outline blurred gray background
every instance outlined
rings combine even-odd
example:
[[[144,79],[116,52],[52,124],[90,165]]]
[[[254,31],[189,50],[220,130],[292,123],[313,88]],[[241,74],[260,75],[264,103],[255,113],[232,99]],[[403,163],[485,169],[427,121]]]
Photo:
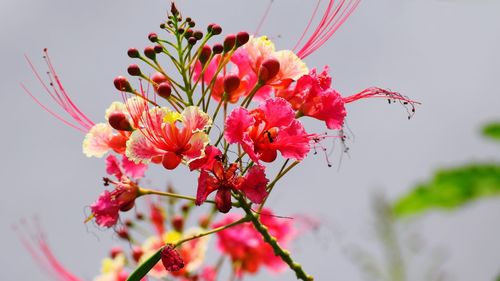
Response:
[[[472,161],[499,160],[499,146],[479,137],[479,128],[484,122],[500,118],[500,92],[498,86],[500,74],[500,1],[432,0],[380,0],[363,2],[355,13],[324,47],[305,60],[310,67],[322,68],[324,64],[330,65],[335,87],[346,96],[370,86],[391,88],[422,102],[412,120],[408,122],[404,109],[381,100],[365,100],[348,105],[348,126],[352,130],[349,157],[331,157],[335,167],[328,168],[322,155],[310,155],[298,169],[283,180],[270,200],[277,214],[288,216],[301,212],[319,218],[323,225],[318,231],[305,234],[293,246],[295,258],[318,280],[362,280],[360,272],[341,251],[345,243],[351,242],[376,251],[378,247],[372,233],[371,198],[375,190],[384,190],[389,198],[395,198],[411,188],[415,183],[428,179],[436,168]],[[55,255],[74,273],[88,281],[99,272],[101,258],[107,254],[109,246],[118,242],[111,232],[83,224],[84,211],[102,190],[101,178],[104,174],[104,162],[98,159],[87,159],[81,152],[82,135],[46,114],[22,90],[18,83],[22,82],[41,97],[42,91],[23,58],[26,53],[41,70],[45,70],[41,57],[41,49],[47,46],[65,87],[76,103],[96,122],[103,120],[104,109],[119,96],[112,84],[114,76],[125,73],[130,60],[126,55],[127,48],[148,46],[147,34],[152,31],[160,32],[158,26],[166,13],[168,1],[93,0],[83,1],[43,0],[1,0],[0,5],[1,56],[0,113],[3,126],[0,140],[2,192],[0,208],[1,228],[0,280],[50,280],[25,251],[10,226],[23,218],[40,217]],[[453,280],[492,280],[500,271],[500,203],[492,198],[452,213],[437,213],[414,220],[411,224],[431,246],[445,249],[448,256],[443,266]],[[193,17],[201,27],[213,21],[222,25],[225,33],[247,30],[253,33],[268,1],[193,1],[178,1],[183,15]],[[278,49],[292,48],[313,10],[314,1],[276,0],[262,31],[274,40]],[[194,194],[195,177],[187,173],[160,173],[161,168],[149,171],[153,185],[161,187],[169,181],[187,193]],[[324,127],[316,122],[307,122],[308,131],[324,132]],[[294,280],[293,274],[288,271],[272,280]],[[254,280],[270,280],[268,272],[258,275]],[[424,270],[427,265],[410,264],[414,271]]]

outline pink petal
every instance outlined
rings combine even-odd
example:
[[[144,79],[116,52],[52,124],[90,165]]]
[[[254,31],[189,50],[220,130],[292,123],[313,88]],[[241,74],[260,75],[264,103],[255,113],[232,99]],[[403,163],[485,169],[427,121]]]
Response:
[[[88,157],[101,157],[108,152],[109,148],[109,143],[113,137],[113,130],[108,124],[100,123],[93,126],[87,134],[84,139],[83,144],[83,153]]]
[[[106,171],[109,175],[113,175],[117,178],[119,179],[121,178],[123,174],[121,170],[120,165],[117,159],[114,155],[108,155],[108,156],[106,159]]]
[[[297,120],[293,120],[289,127],[284,129],[279,132],[276,139],[274,143],[270,144],[270,146],[280,151],[284,158],[292,158],[300,161],[307,155],[310,149],[309,140],[310,142],[310,136],[306,133],[304,128],[302,124]]]
[[[244,135],[249,127],[254,124],[254,120],[248,111],[248,110],[242,107],[238,107],[233,110],[227,118],[225,126],[225,130],[224,135],[226,139],[229,143],[238,143],[242,142]]]
[[[138,179],[143,177],[145,172],[146,171],[148,166],[146,164],[142,164],[142,163],[137,164],[130,160],[124,155],[123,154],[122,162],[122,166],[126,174],[131,177],[135,179]]]
[[[196,199],[195,204],[197,205],[201,205],[207,198],[210,193],[214,191],[217,187],[215,186],[212,178],[207,171],[203,170],[200,173],[198,180],[198,185]]]
[[[190,146],[189,150],[185,151],[183,154],[187,160],[188,162],[204,157],[205,149],[205,148],[209,142],[210,141],[208,136],[205,132],[201,131],[199,131],[192,135],[189,141]]]
[[[147,163],[154,157],[163,155],[164,152],[158,149],[149,142],[147,138],[138,130],[135,130],[131,135],[127,142],[126,155],[128,159],[137,163]]]
[[[211,125],[212,121],[209,115],[201,110],[199,107],[195,106],[190,106],[186,108],[185,108],[182,113],[183,117],[183,122],[186,128],[191,132],[203,130],[209,126]]]
[[[90,206],[91,210],[94,215],[97,224],[104,227],[110,227],[116,224],[118,220],[119,214],[119,207],[113,199],[111,193],[106,190],[99,197],[97,201]]]
[[[295,118],[295,113],[290,104],[285,99],[281,98],[275,98],[266,100],[264,104],[259,107],[264,112],[268,127],[279,127],[288,126]]]
[[[265,172],[265,168],[262,166],[254,166],[250,168],[243,182],[240,187],[243,192],[253,203],[260,204],[267,195],[268,194],[266,190],[267,184],[269,181],[266,177]]]
[[[198,169],[211,170],[215,161],[222,153],[217,147],[211,146],[206,146],[205,151],[205,157],[194,160],[189,163],[189,167],[191,171]]]

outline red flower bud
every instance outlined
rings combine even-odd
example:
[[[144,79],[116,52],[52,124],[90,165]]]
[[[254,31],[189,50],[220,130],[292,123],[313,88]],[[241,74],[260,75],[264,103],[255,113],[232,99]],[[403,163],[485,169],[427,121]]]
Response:
[[[127,116],[122,112],[117,111],[110,114],[108,118],[108,121],[111,127],[119,131],[131,131],[134,129],[133,128],[130,123]]]
[[[114,79],[114,85],[117,90],[122,91],[128,92],[132,92],[132,89],[129,82],[128,82],[127,78],[126,78],[122,76],[119,76]]]
[[[220,25],[214,24],[213,23],[211,30],[213,35],[218,35],[222,33],[222,29]]]
[[[127,53],[130,58],[138,58],[139,56],[139,51],[135,48],[132,48],[128,49]]]
[[[271,58],[263,61],[259,70],[258,76],[259,78],[262,82],[266,82],[270,80],[275,77],[278,73],[280,69],[280,65],[279,61],[273,58]]]
[[[194,37],[190,37],[188,40],[188,44],[193,45],[195,45],[197,41],[198,40]]]
[[[120,228],[120,229],[116,231],[117,235],[121,238],[125,240],[130,240],[130,238],[128,230],[125,228]]]
[[[201,51],[200,52],[199,58],[200,62],[204,65],[210,57],[212,51],[210,47],[208,45],[204,45]]]
[[[157,90],[158,95],[164,98],[168,98],[171,94],[172,89],[171,88],[170,84],[167,82],[163,82],[159,84]]]
[[[181,270],[184,266],[184,262],[179,254],[172,246],[173,245],[165,245],[162,251],[161,252],[161,257],[162,263],[167,271],[174,272]]]
[[[179,215],[175,215],[172,219],[172,225],[175,230],[179,232],[183,232],[182,231],[184,227],[184,221],[183,217]]]
[[[128,71],[129,75],[134,76],[139,76],[141,75],[141,71],[138,65],[136,64],[131,64],[127,69],[127,73]]]
[[[238,32],[236,36],[236,46],[237,48],[245,44],[249,41],[249,37],[250,37],[248,33],[246,32]]]
[[[156,53],[158,54],[163,52],[163,46],[159,45],[155,45],[154,48],[155,53]]]
[[[222,45],[218,43],[216,44],[212,47],[212,50],[214,54],[218,54],[222,53],[223,49],[224,49]]]
[[[158,37],[157,34],[152,32],[153,33],[151,33],[148,35],[148,39],[152,42],[153,42],[153,43],[158,41]]]
[[[233,74],[229,75],[228,75],[225,77],[223,82],[224,90],[226,93],[231,93],[237,89],[240,85],[240,79],[237,75]]]
[[[163,82],[167,82],[168,80],[166,76],[159,72],[155,72],[151,77],[151,80],[157,84],[159,84]]]
[[[194,36],[197,40],[201,40],[203,37],[203,33],[200,31],[195,31],[193,34],[193,38]]]
[[[228,34],[224,40],[223,44],[224,52],[227,52],[231,50],[235,46],[236,40],[236,36],[233,34]]]
[[[156,58],[156,53],[153,46],[149,46],[144,49],[144,55],[148,58],[152,60],[155,60]]]

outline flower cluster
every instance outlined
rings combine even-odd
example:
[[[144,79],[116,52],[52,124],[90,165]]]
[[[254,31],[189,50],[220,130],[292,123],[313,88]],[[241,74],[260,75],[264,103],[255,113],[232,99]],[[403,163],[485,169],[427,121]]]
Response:
[[[123,100],[113,102],[105,112],[105,122],[96,124],[83,114],[71,100],[62,86],[49,59],[46,55],[51,81],[47,91],[70,116],[70,121],[50,110],[48,111],[67,124],[84,132],[83,151],[87,157],[106,157],[106,172],[115,179],[104,178],[104,185],[113,187],[103,192],[90,207],[91,213],[87,220],[95,219],[96,224],[103,227],[114,227],[120,237],[130,240],[129,234],[121,226],[119,214],[134,208],[138,196],[153,195],[190,200],[193,205],[212,204],[219,213],[227,213],[234,207],[242,209],[246,215],[242,217],[230,214],[205,232],[196,230],[185,235],[182,231],[185,217],[173,221],[174,233],[165,233],[164,223],[165,218],[157,205],[152,205],[151,222],[156,226],[157,236],[147,240],[134,256],[135,262],[144,262],[137,274],[148,271],[152,275],[162,279],[168,271],[187,280],[194,280],[192,273],[205,249],[204,240],[207,234],[218,233],[220,250],[231,258],[236,274],[255,273],[262,265],[277,270],[286,264],[303,280],[312,280],[283,248],[292,235],[290,223],[282,222],[263,206],[278,181],[309,154],[310,150],[327,137],[342,137],[341,133],[347,113],[346,104],[363,98],[380,97],[409,106],[409,116],[413,115],[415,102],[395,92],[373,87],[351,96],[344,97],[332,87],[332,80],[326,65],[320,73],[314,68],[309,69],[304,59],[323,44],[351,14],[359,1],[329,1],[323,17],[311,36],[298,51],[278,50],[267,36],[253,36],[243,31],[217,39],[223,29],[217,24],[207,25],[206,32],[196,29],[196,22],[188,16],[184,18],[173,3],[167,20],[160,25],[165,34],[149,33],[148,38],[152,44],[141,52],[135,48],[128,49],[127,55],[148,69],[132,63],[127,70],[129,76],[137,78],[137,87],[124,76],[115,77],[114,85]],[[196,197],[141,187],[139,180],[143,178],[149,165],[161,165],[166,173],[184,166],[198,178],[196,189],[183,191]],[[324,122],[328,134],[308,132],[301,120],[306,117]],[[122,256],[116,253],[110,263],[116,276],[121,276]],[[281,163],[281,168],[272,180],[268,167]],[[163,264],[145,261],[162,259]],[[208,268],[205,275],[215,275]]]

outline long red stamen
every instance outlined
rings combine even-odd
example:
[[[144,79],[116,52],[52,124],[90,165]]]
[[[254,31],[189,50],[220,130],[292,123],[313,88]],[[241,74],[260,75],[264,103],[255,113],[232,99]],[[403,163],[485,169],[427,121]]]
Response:
[[[383,89],[374,87],[372,87],[364,90],[359,93],[343,98],[344,103],[349,103],[360,99],[371,98],[383,98],[387,99],[389,103],[395,102],[397,101],[403,105],[406,109],[408,113],[408,120],[414,115],[415,111],[415,105],[421,103],[416,101],[408,99],[408,98],[398,93]]]
[[[297,53],[298,57],[302,59],[306,57],[321,47],[340,27],[354,11],[355,9],[362,0],[340,0],[336,2],[335,0],[329,0],[326,10],[318,25],[311,36]],[[293,49],[296,50],[311,26],[313,18],[316,16],[321,0],[319,0],[309,21],[297,44]]]
[[[64,281],[82,281],[66,269],[57,259],[52,252],[47,242],[44,234],[41,228],[35,220],[35,226],[36,230],[35,233],[31,234],[25,222],[22,222],[22,225],[26,233],[22,233],[17,227],[14,227],[14,231],[16,231],[24,247],[28,250],[31,255],[35,260],[43,269],[52,274],[59,280]],[[32,236],[31,242],[26,236]]]
[[[72,120],[68,120],[46,106],[28,90],[24,84],[20,85],[30,97],[47,112],[67,125],[82,132],[86,133],[96,124],[88,118],[74,103],[69,96],[63,86],[54,68],[46,49],[44,51],[44,59],[48,67],[49,82],[49,86],[45,83],[29,58],[25,56],[26,59],[35,76],[46,92],[54,101],[61,108],[70,116]]]

